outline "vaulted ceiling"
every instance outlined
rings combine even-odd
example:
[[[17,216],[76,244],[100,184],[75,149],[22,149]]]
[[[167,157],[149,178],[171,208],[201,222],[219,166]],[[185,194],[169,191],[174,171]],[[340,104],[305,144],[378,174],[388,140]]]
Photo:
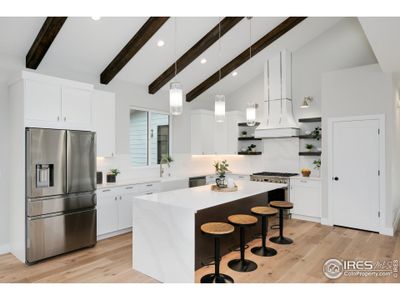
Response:
[[[145,17],[104,17],[97,21],[83,17],[68,17],[36,70],[52,75],[53,70],[65,70],[70,74],[74,73],[87,74],[100,79],[100,74],[149,18]],[[156,78],[223,19],[216,17],[181,17],[170,18],[166,21],[112,80],[128,81],[148,87]],[[244,18],[234,26],[218,41],[213,44],[183,70],[177,76],[186,94],[247,48],[287,18],[285,17],[255,17],[250,20]],[[206,91],[204,95],[220,92],[229,94],[262,72],[265,58],[284,48],[293,51],[301,47],[337,23],[340,18],[308,18],[302,22],[241,66],[236,69],[238,74],[234,77],[229,75]],[[6,80],[11,73],[25,67],[25,57],[42,26],[46,18],[39,17],[25,18],[8,18],[0,18],[0,80]],[[166,44],[162,47],[156,46],[159,40],[163,40]],[[204,64],[199,63],[202,58],[208,61]],[[168,83],[162,89],[168,89]]]

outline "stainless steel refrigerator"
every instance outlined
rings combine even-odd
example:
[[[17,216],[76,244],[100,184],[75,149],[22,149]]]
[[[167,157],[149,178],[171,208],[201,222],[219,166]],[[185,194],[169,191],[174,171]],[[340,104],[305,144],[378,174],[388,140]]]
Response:
[[[31,128],[26,128],[26,259],[27,263],[33,263],[46,258],[96,244],[96,137],[95,132]]]

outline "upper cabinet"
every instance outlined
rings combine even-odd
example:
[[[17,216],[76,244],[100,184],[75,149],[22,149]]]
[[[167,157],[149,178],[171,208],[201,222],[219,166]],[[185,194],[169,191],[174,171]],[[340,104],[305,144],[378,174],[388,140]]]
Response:
[[[237,124],[245,119],[240,112],[235,111],[226,113],[225,121],[220,123],[216,122],[214,116],[214,112],[206,110],[193,110],[191,116],[191,154],[196,155],[237,154],[238,144],[238,135]]]
[[[92,117],[93,131],[96,131],[97,135],[97,156],[106,157],[111,157],[115,155],[115,133],[115,122],[116,118],[115,113],[115,94],[110,92],[95,90],[92,96],[93,101],[92,104]]]
[[[68,87],[62,87],[62,121],[66,123],[70,128],[75,129],[90,129],[91,127],[92,116],[91,109],[92,102],[91,99],[92,95],[92,91],[83,89]]]
[[[23,97],[25,112],[25,127],[33,127],[80,130],[91,130],[92,126],[92,108],[91,110],[92,101],[93,85],[62,79],[31,72],[23,71],[22,78],[24,90]]]

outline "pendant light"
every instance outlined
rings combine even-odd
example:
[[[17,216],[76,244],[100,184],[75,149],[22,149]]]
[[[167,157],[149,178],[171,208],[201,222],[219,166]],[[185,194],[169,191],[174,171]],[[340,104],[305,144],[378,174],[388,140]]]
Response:
[[[256,123],[256,111],[257,105],[253,102],[251,102],[247,104],[246,111],[246,122],[248,126],[254,126]],[[247,17],[247,18],[249,21],[249,36],[250,48],[249,46],[250,52],[250,59],[252,56],[252,44],[251,33],[252,35],[251,28],[251,17]]]
[[[248,126],[254,126],[256,123],[256,104],[254,103],[248,103],[246,109],[246,122]]]
[[[215,96],[215,121],[219,123],[221,123],[225,121],[225,96],[221,94]],[[219,44],[218,57],[218,61],[221,61],[220,57],[221,51],[221,19],[219,19]],[[221,69],[219,69],[219,80],[221,80]]]
[[[174,81],[170,83],[170,88],[169,92],[170,100],[170,113],[173,115],[181,115],[183,111],[183,92],[181,82],[180,84],[177,80],[176,82],[177,68],[176,46],[177,42],[177,27],[176,16],[174,19],[174,48],[175,62],[174,66],[175,68],[175,72]]]

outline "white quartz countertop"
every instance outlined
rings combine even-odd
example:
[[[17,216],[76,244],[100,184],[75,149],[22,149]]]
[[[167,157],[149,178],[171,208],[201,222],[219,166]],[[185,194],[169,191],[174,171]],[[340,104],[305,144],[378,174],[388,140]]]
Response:
[[[215,206],[248,197],[267,192],[276,189],[285,187],[288,185],[282,184],[249,181],[247,180],[239,180],[235,182],[238,187],[238,191],[234,192],[217,192],[211,191],[211,185],[208,185],[191,188],[170,191],[135,197],[135,199],[149,201],[193,210],[195,212],[199,210]]]

